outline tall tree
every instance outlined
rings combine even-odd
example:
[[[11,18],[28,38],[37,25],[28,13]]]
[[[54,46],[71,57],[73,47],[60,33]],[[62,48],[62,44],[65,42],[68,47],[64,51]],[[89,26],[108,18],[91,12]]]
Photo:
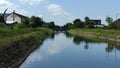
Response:
[[[48,28],[53,29],[55,28],[55,26],[54,22],[50,22],[49,24],[48,22]]]
[[[108,24],[109,25],[113,23],[113,19],[111,17],[107,16],[106,19],[106,21]]]
[[[85,23],[87,26],[90,22],[88,21],[90,20],[89,17],[86,16],[84,19],[85,19]]]
[[[30,20],[27,16],[26,18],[22,19],[22,23],[25,27],[29,27],[30,25]]]
[[[31,19],[31,23],[32,21],[31,26],[34,27],[40,27],[41,26],[43,22],[41,18],[39,17],[32,16]]]
[[[84,28],[85,27],[85,23],[83,22],[79,19],[75,19],[73,22],[75,26],[75,27],[80,28]]]

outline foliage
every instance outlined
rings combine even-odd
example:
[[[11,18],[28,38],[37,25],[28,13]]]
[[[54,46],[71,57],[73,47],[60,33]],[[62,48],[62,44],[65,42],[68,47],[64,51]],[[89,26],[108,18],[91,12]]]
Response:
[[[107,21],[109,26],[112,22],[113,24],[113,19],[111,17],[107,16],[106,19],[106,23]]]
[[[94,28],[94,24],[95,23],[91,22],[88,24],[88,28],[93,29]]]
[[[115,23],[116,22],[112,23],[109,25],[110,30],[111,29],[120,29],[120,25]]]
[[[86,16],[84,19],[85,19],[85,24],[88,25],[89,23],[89,19],[90,21],[89,17]]]
[[[55,28],[55,26],[54,22],[50,22],[49,24],[48,22],[48,28],[53,29]]]
[[[83,22],[79,19],[75,19],[73,22],[76,28],[84,28],[85,27],[85,23]]]
[[[31,26],[35,28],[35,27],[39,27],[42,26],[43,22],[41,18],[39,17],[32,16],[31,19]]]
[[[72,23],[67,23],[66,26],[67,30],[73,29],[74,27]]]
[[[29,27],[30,25],[30,20],[27,16],[26,18],[22,19],[22,23],[24,26],[25,27]]]
[[[25,27],[21,24],[17,24],[12,27],[14,31],[15,30],[19,30],[24,28]]]

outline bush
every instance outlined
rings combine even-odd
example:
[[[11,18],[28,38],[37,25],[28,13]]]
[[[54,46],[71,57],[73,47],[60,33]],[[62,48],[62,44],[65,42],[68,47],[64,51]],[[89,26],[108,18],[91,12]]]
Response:
[[[13,30],[19,30],[24,28],[25,27],[21,24],[17,24],[13,26]]]

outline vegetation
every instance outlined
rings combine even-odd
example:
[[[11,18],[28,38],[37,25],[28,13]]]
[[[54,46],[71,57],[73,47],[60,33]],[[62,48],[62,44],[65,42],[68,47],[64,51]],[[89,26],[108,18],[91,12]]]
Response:
[[[39,27],[37,28],[24,28],[20,25],[22,24],[18,24],[14,26],[13,29],[1,28],[0,29],[0,44],[5,43],[13,42],[14,41],[25,38],[32,36],[36,37],[37,38],[42,38],[44,34],[48,34],[49,36],[52,32],[50,29],[46,28]]]
[[[44,37],[44,34],[46,34],[50,35],[52,32],[50,29],[46,28],[44,28],[42,27],[45,22],[39,17],[33,16],[31,18],[25,17],[27,18],[22,19],[22,23],[18,24],[19,23],[12,25],[12,28],[11,26],[7,28],[2,24],[1,23],[3,23],[4,20],[2,16],[0,16],[0,40],[0,44],[4,43],[8,43],[14,41],[25,38],[32,36],[34,36],[36,38],[40,38]],[[50,22],[49,28],[53,29],[55,26],[54,27],[54,22]]]
[[[113,19],[111,17],[107,16],[106,18],[106,22],[108,22],[108,26],[109,25],[113,23]]]
[[[75,19],[73,22],[75,27],[78,28],[84,28],[85,27],[85,23],[84,23],[79,19]]]
[[[100,36],[109,38],[113,38],[120,39],[120,31],[118,30],[112,30],[114,29],[109,30],[101,29],[72,29],[68,31],[70,33],[74,35],[81,36],[87,35]]]
[[[67,30],[78,28],[82,29],[85,28],[94,29],[95,27],[94,26],[95,24],[94,23],[90,21],[90,18],[86,16],[84,19],[86,20],[84,21],[79,20],[81,19],[76,19],[71,23],[67,23],[65,26]]]

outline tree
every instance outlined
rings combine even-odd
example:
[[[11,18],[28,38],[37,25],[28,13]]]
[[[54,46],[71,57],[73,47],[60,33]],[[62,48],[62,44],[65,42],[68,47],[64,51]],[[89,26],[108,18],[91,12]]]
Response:
[[[106,21],[108,24],[109,25],[113,23],[113,19],[111,17],[107,16],[106,19]]]
[[[40,27],[41,26],[43,22],[41,18],[39,17],[32,16],[31,19],[31,26],[34,27]]]
[[[27,16],[26,18],[22,19],[22,23],[24,27],[29,27],[30,25],[30,20]]]
[[[50,22],[49,24],[48,22],[48,28],[53,29],[55,28],[55,26],[54,22]]]
[[[86,16],[84,19],[85,19],[85,24],[88,25],[89,23],[89,19],[90,21],[89,17]]]
[[[68,30],[74,28],[72,23],[67,23],[66,26],[67,31]]]
[[[94,23],[93,22],[89,22],[88,27],[88,28],[93,29],[94,27]]]
[[[76,28],[84,28],[85,27],[85,23],[83,22],[79,19],[75,19],[73,22]]]

